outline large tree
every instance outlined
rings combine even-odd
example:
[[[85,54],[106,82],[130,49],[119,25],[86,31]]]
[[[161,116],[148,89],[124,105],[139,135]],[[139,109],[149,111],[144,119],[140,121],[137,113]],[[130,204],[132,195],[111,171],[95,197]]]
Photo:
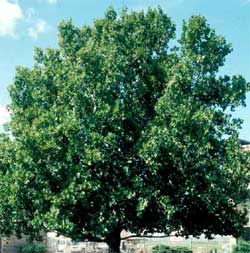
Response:
[[[78,240],[106,241],[113,252],[119,252],[120,234],[123,229],[139,235],[157,232],[170,233],[174,230],[178,235],[221,234],[238,235],[245,221],[245,212],[238,208],[238,204],[244,201],[249,180],[249,160],[241,151],[237,138],[241,120],[233,119],[230,113],[236,106],[243,105],[250,84],[240,75],[230,77],[218,75],[219,67],[223,66],[225,58],[232,50],[223,37],[217,35],[202,16],[192,16],[183,26],[180,40],[171,48],[168,43],[175,38],[175,26],[167,15],[160,9],[148,9],[147,13],[123,10],[119,15],[110,7],[102,19],[96,19],[92,26],[75,27],[71,21],[63,21],[59,26],[59,45],[57,49],[35,49],[35,63],[32,68],[18,67],[14,82],[9,88],[11,99],[10,109],[12,118],[9,125],[10,137],[2,136],[0,147],[0,234],[26,234],[35,235],[40,231],[55,231]]]

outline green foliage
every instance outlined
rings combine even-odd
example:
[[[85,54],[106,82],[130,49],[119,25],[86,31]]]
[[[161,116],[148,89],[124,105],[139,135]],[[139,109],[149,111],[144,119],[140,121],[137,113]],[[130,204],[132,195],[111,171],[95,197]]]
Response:
[[[239,241],[238,240],[237,245],[234,250],[234,253],[249,253],[250,251],[250,242],[243,241]]]
[[[28,244],[21,247],[21,252],[26,252],[24,253],[28,252],[33,253],[37,252],[41,252],[42,253],[46,251],[46,248],[44,246],[32,244]]]
[[[75,27],[71,21],[63,21],[59,26],[59,47],[55,49],[35,49],[35,65],[31,68],[17,67],[14,83],[9,87],[11,99],[10,109],[12,117],[9,126],[11,137],[3,136],[0,143],[0,234],[30,234],[33,238],[41,231],[55,230],[76,240],[105,241],[118,251],[121,230],[125,229],[137,234],[159,232],[169,233],[175,231],[182,235],[217,234],[238,236],[245,221],[245,212],[236,207],[246,199],[249,180],[249,156],[241,151],[237,138],[241,120],[232,118],[230,113],[236,106],[245,105],[245,96],[250,84],[240,75],[231,77],[218,75],[219,67],[223,65],[226,55],[231,52],[231,46],[208,25],[204,17],[194,16],[184,23],[179,48],[170,48],[169,43],[175,36],[175,26],[162,9],[150,9],[146,12],[128,12],[125,8],[119,15],[110,7],[102,19],[96,19],[92,26]]]
[[[184,247],[169,247],[171,246],[160,244],[162,245],[157,245],[152,248],[152,253],[192,253],[192,250],[188,249],[190,248]]]
[[[152,248],[152,253],[161,253],[166,252],[171,249],[170,248],[170,247],[166,245],[160,244],[162,245],[157,245]]]
[[[250,241],[250,227],[244,227],[243,232],[241,235],[241,238],[246,241]]]

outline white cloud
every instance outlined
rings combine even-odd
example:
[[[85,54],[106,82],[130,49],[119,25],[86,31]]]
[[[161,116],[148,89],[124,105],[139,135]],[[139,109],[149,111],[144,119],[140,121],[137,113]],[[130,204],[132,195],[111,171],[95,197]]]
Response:
[[[48,3],[51,4],[55,4],[59,1],[57,0],[48,0]]]
[[[250,4],[250,0],[243,0],[242,3],[242,5],[246,5]]]
[[[28,30],[28,35],[34,39],[37,39],[39,34],[44,33],[46,28],[46,22],[43,20],[38,20],[35,24],[35,26],[34,27],[30,27]]]
[[[36,16],[36,12],[34,8],[28,8],[25,12],[25,17],[26,21],[30,21],[31,20]]]
[[[42,4],[47,3],[53,5],[51,4],[56,4],[60,1],[58,0],[36,0],[38,3]]]
[[[7,111],[6,106],[2,105],[0,105],[0,125],[2,125],[10,120],[10,114],[8,110]]]
[[[16,26],[17,21],[22,18],[22,11],[20,7],[17,2],[11,2],[7,0],[0,0],[0,36],[7,36],[5,35],[15,36],[15,32]]]

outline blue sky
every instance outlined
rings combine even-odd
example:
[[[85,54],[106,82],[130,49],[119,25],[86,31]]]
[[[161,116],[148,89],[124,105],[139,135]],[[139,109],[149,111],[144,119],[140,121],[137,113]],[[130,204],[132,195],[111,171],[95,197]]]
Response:
[[[111,5],[118,11],[124,6],[136,10],[147,9],[147,7],[160,5],[177,25],[177,36],[179,36],[182,20],[187,19],[194,14],[200,14],[205,16],[210,24],[217,32],[217,33],[226,37],[227,41],[232,43],[234,50],[228,57],[224,67],[220,70],[221,74],[241,74],[250,82],[250,0],[0,0],[0,130],[3,123],[9,119],[8,113],[4,107],[10,102],[7,90],[7,86],[12,82],[15,74],[15,69],[17,65],[32,66],[33,62],[33,55],[34,47],[40,47],[44,48],[57,46],[57,26],[60,20],[72,18],[74,23],[80,26],[86,23],[91,24],[94,18],[102,17],[107,7]],[[240,137],[246,139],[250,139],[250,94],[247,94],[247,108],[238,108],[233,116],[242,118],[244,122],[240,131]]]

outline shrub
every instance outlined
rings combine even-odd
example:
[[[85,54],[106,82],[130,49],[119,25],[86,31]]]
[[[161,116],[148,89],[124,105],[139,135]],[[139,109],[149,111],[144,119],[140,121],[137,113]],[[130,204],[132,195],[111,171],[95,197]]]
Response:
[[[152,248],[152,253],[192,253],[192,250],[188,249],[190,248],[184,247],[171,247],[167,245],[157,245]]]
[[[243,241],[239,241],[236,246],[234,250],[234,253],[249,253],[250,251],[250,242]]]
[[[152,248],[152,253],[168,253],[170,249],[171,248],[167,245],[157,245]]]
[[[185,247],[181,247],[177,246],[179,247],[173,247],[172,249],[172,253],[192,253],[192,250],[188,249],[190,248]]]
[[[44,246],[32,244],[28,244],[21,247],[21,252],[28,252],[32,253],[39,252],[45,252],[46,250],[46,248]]]
[[[250,241],[250,227],[245,227],[243,231],[243,234],[241,236],[242,240],[249,241]]]

